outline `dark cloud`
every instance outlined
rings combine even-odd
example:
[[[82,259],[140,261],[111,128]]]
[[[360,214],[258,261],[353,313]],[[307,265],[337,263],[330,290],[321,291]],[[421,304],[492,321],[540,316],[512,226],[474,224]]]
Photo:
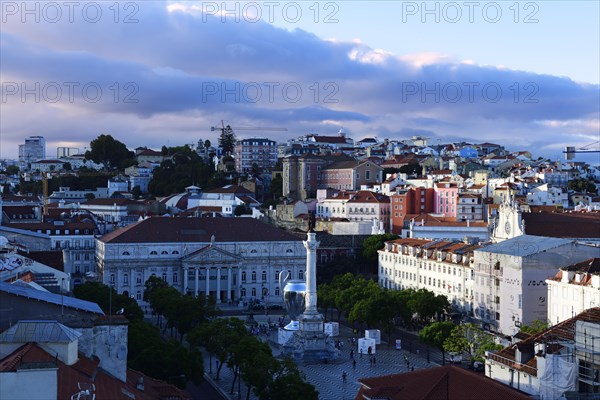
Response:
[[[330,133],[342,127],[357,138],[366,136],[395,137],[417,134],[442,138],[466,138],[496,141],[521,146],[531,143],[552,143],[583,140],[597,132],[600,99],[599,86],[576,83],[567,78],[446,61],[417,63],[418,56],[409,59],[378,52],[361,43],[325,41],[303,30],[288,31],[265,23],[221,23],[217,17],[167,11],[165,2],[138,3],[134,24],[114,23],[108,5],[103,9],[106,17],[94,24],[77,17],[74,23],[32,24],[8,19],[0,33],[3,92],[2,145],[14,146],[29,134],[42,134],[52,140],[82,140],[87,133],[112,130],[161,145],[165,137],[189,143],[189,135],[204,136],[204,128],[223,119],[254,125],[287,127],[290,136],[311,131]],[[8,95],[12,83],[29,88],[51,86],[39,101],[19,93]],[[61,86],[63,94],[58,102],[47,101],[53,94],[52,83]],[[77,83],[71,99],[65,85],[68,81]],[[102,96],[95,102],[93,89],[102,89]],[[81,91],[86,84],[91,93]]]

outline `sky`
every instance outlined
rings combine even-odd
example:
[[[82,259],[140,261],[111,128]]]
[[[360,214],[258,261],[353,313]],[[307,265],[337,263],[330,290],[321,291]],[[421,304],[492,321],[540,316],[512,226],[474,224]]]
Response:
[[[195,144],[208,139],[216,143],[218,133],[209,128],[224,123],[247,130],[237,130],[237,137],[267,137],[279,141],[309,133],[334,136],[342,129],[356,141],[366,137],[404,139],[416,135],[429,137],[432,144],[467,141],[471,143],[494,142],[513,150],[530,150],[534,156],[561,158],[565,145],[580,147],[600,139],[600,6],[598,1],[460,1],[456,2],[366,1],[169,2],[157,1],[131,2],[27,2],[1,1],[0,50],[0,158],[17,158],[19,144],[28,136],[39,135],[46,137],[48,157],[54,156],[56,146],[78,147],[83,151],[99,134],[110,134],[132,149],[141,146],[158,149],[163,145]],[[598,153],[575,158],[599,164]]]

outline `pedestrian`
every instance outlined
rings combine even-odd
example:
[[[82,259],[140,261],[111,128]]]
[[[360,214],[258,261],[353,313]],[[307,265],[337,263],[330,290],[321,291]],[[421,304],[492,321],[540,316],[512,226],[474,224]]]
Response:
[[[414,366],[411,367],[411,372],[414,372]]]
[[[353,359],[354,359],[354,352],[353,348],[350,352],[350,358]]]
[[[370,356],[369,360],[371,367],[373,364],[373,358],[371,357]]]
[[[362,350],[362,349],[363,348],[359,349],[359,355],[361,359],[362,357],[362,353],[363,355]]]
[[[353,370],[356,370],[356,361],[354,358],[352,362],[353,368]]]
[[[373,365],[376,365],[376,359],[374,355],[373,358]]]
[[[372,348],[370,345],[368,348],[368,355],[371,356],[372,352]]]
[[[343,384],[344,383],[348,382],[347,381],[347,375],[345,371],[344,371],[342,375]]]

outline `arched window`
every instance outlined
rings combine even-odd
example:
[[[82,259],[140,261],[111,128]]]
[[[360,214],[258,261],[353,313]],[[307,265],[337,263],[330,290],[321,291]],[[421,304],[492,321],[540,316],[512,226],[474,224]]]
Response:
[[[266,281],[267,279],[267,273],[266,271],[262,271],[261,275],[261,279],[262,281]]]
[[[157,252],[156,251],[152,251],[151,250],[150,255],[157,255]]]
[[[252,281],[255,282],[257,277],[256,271],[252,271],[251,276]]]
[[[255,249],[253,249],[249,252],[252,254],[256,254],[257,252],[257,250]]]
[[[163,255],[168,254],[168,251],[164,250],[160,253]]]
[[[304,278],[304,274],[303,270],[300,270],[298,274],[298,279],[303,280]]]
[[[287,254],[293,253],[293,250],[290,248],[289,247],[286,251]]]
[[[167,274],[165,273],[163,273],[162,276],[163,281],[167,282]]]
[[[129,283],[129,277],[128,273],[124,273],[123,278],[123,283],[124,285],[128,285]]]
[[[242,282],[246,282],[246,271],[242,271],[241,276],[241,278]]]
[[[141,291],[137,291],[136,294],[136,300],[141,301],[142,299],[142,295]]]
[[[256,288],[252,288],[251,291],[251,295],[252,297],[256,297]]]
[[[130,254],[128,251],[124,251],[122,254],[122,255],[127,256],[131,255]]]

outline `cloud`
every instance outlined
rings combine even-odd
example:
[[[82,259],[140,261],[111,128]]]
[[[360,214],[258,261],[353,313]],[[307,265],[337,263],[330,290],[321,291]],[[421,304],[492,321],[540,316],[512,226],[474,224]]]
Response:
[[[533,143],[575,142],[598,134],[599,105],[599,86],[575,82],[567,78],[536,74],[457,60],[443,54],[429,53],[396,55],[382,49],[374,49],[360,41],[323,40],[306,31],[278,28],[262,20],[252,23],[245,20],[221,22],[222,16],[203,13],[198,5],[147,2],[137,4],[130,10],[121,9],[117,24],[107,2],[101,20],[93,24],[79,17],[72,23],[23,23],[18,19],[8,19],[0,33],[2,96],[1,157],[15,156],[18,143],[31,134],[46,136],[48,143],[75,141],[85,145],[101,132],[111,132],[133,148],[142,145],[158,148],[169,138],[173,145],[211,137],[208,128],[223,119],[234,125],[272,126],[288,128],[287,136],[280,134],[273,138],[279,140],[308,132],[330,134],[343,127],[351,135],[402,138],[418,132],[445,140],[495,141],[511,146],[527,147]],[[127,10],[138,23],[123,24]],[[57,87],[63,91],[55,102]],[[23,88],[37,93],[24,94]]]

